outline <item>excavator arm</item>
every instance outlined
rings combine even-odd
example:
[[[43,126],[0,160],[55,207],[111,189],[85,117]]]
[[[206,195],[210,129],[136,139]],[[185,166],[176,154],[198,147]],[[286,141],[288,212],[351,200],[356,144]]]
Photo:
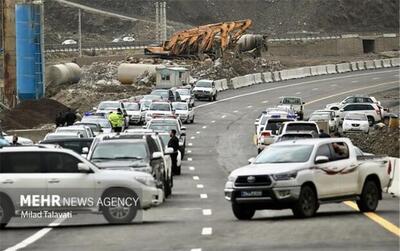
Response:
[[[227,22],[205,25],[177,32],[171,36],[169,40],[162,45],[157,47],[147,47],[145,50],[145,54],[166,56],[188,56],[195,55],[199,53],[211,53],[214,48],[214,45],[219,44],[219,48],[223,51],[237,43],[238,39],[251,27],[252,23],[251,19],[237,21]]]

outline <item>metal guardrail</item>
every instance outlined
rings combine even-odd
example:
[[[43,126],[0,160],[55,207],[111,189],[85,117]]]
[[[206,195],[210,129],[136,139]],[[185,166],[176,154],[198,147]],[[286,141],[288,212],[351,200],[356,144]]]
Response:
[[[144,49],[145,47],[156,43],[153,41],[137,41],[133,42],[127,42],[105,43],[90,43],[82,44],[82,50],[85,51],[106,51],[119,50],[140,49]],[[58,45],[46,45],[45,48],[45,53],[67,52],[75,52],[79,51],[79,46],[78,44],[68,45],[62,45],[56,44]]]

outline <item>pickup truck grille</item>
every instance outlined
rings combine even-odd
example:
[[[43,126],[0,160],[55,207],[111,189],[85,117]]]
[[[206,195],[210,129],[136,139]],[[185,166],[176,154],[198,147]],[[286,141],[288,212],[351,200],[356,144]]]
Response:
[[[256,186],[267,186],[271,185],[271,180],[269,176],[267,175],[253,175],[255,176],[250,175],[248,176],[240,176],[236,179],[235,184],[236,187]]]

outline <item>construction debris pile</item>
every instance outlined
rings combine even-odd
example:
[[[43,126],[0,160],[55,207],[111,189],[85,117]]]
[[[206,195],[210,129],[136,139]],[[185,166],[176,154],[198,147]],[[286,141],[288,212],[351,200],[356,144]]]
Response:
[[[399,129],[392,129],[385,127],[371,131],[368,135],[356,134],[352,134],[346,135],[352,140],[353,144],[357,146],[365,152],[372,153],[379,155],[386,155],[399,158],[400,157],[399,146]]]
[[[0,113],[0,117],[2,129],[6,130],[11,129],[29,129],[37,127],[41,125],[46,124],[54,123],[56,117],[58,113],[67,111],[68,107],[54,100],[50,99],[43,99],[35,101],[24,101],[17,105],[15,109],[9,110],[5,110]]]

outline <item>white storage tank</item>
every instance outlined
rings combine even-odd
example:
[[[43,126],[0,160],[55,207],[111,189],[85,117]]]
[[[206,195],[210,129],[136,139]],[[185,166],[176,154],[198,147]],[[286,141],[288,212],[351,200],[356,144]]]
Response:
[[[147,71],[150,75],[155,75],[157,67],[161,67],[163,65],[157,64],[136,64],[122,63],[118,68],[117,79],[123,84],[128,85],[132,84],[136,82],[138,77],[142,75]]]
[[[71,84],[78,83],[80,80],[82,72],[80,66],[74,63],[68,63],[64,64],[60,64],[49,66],[46,71],[47,85],[58,85]]]

